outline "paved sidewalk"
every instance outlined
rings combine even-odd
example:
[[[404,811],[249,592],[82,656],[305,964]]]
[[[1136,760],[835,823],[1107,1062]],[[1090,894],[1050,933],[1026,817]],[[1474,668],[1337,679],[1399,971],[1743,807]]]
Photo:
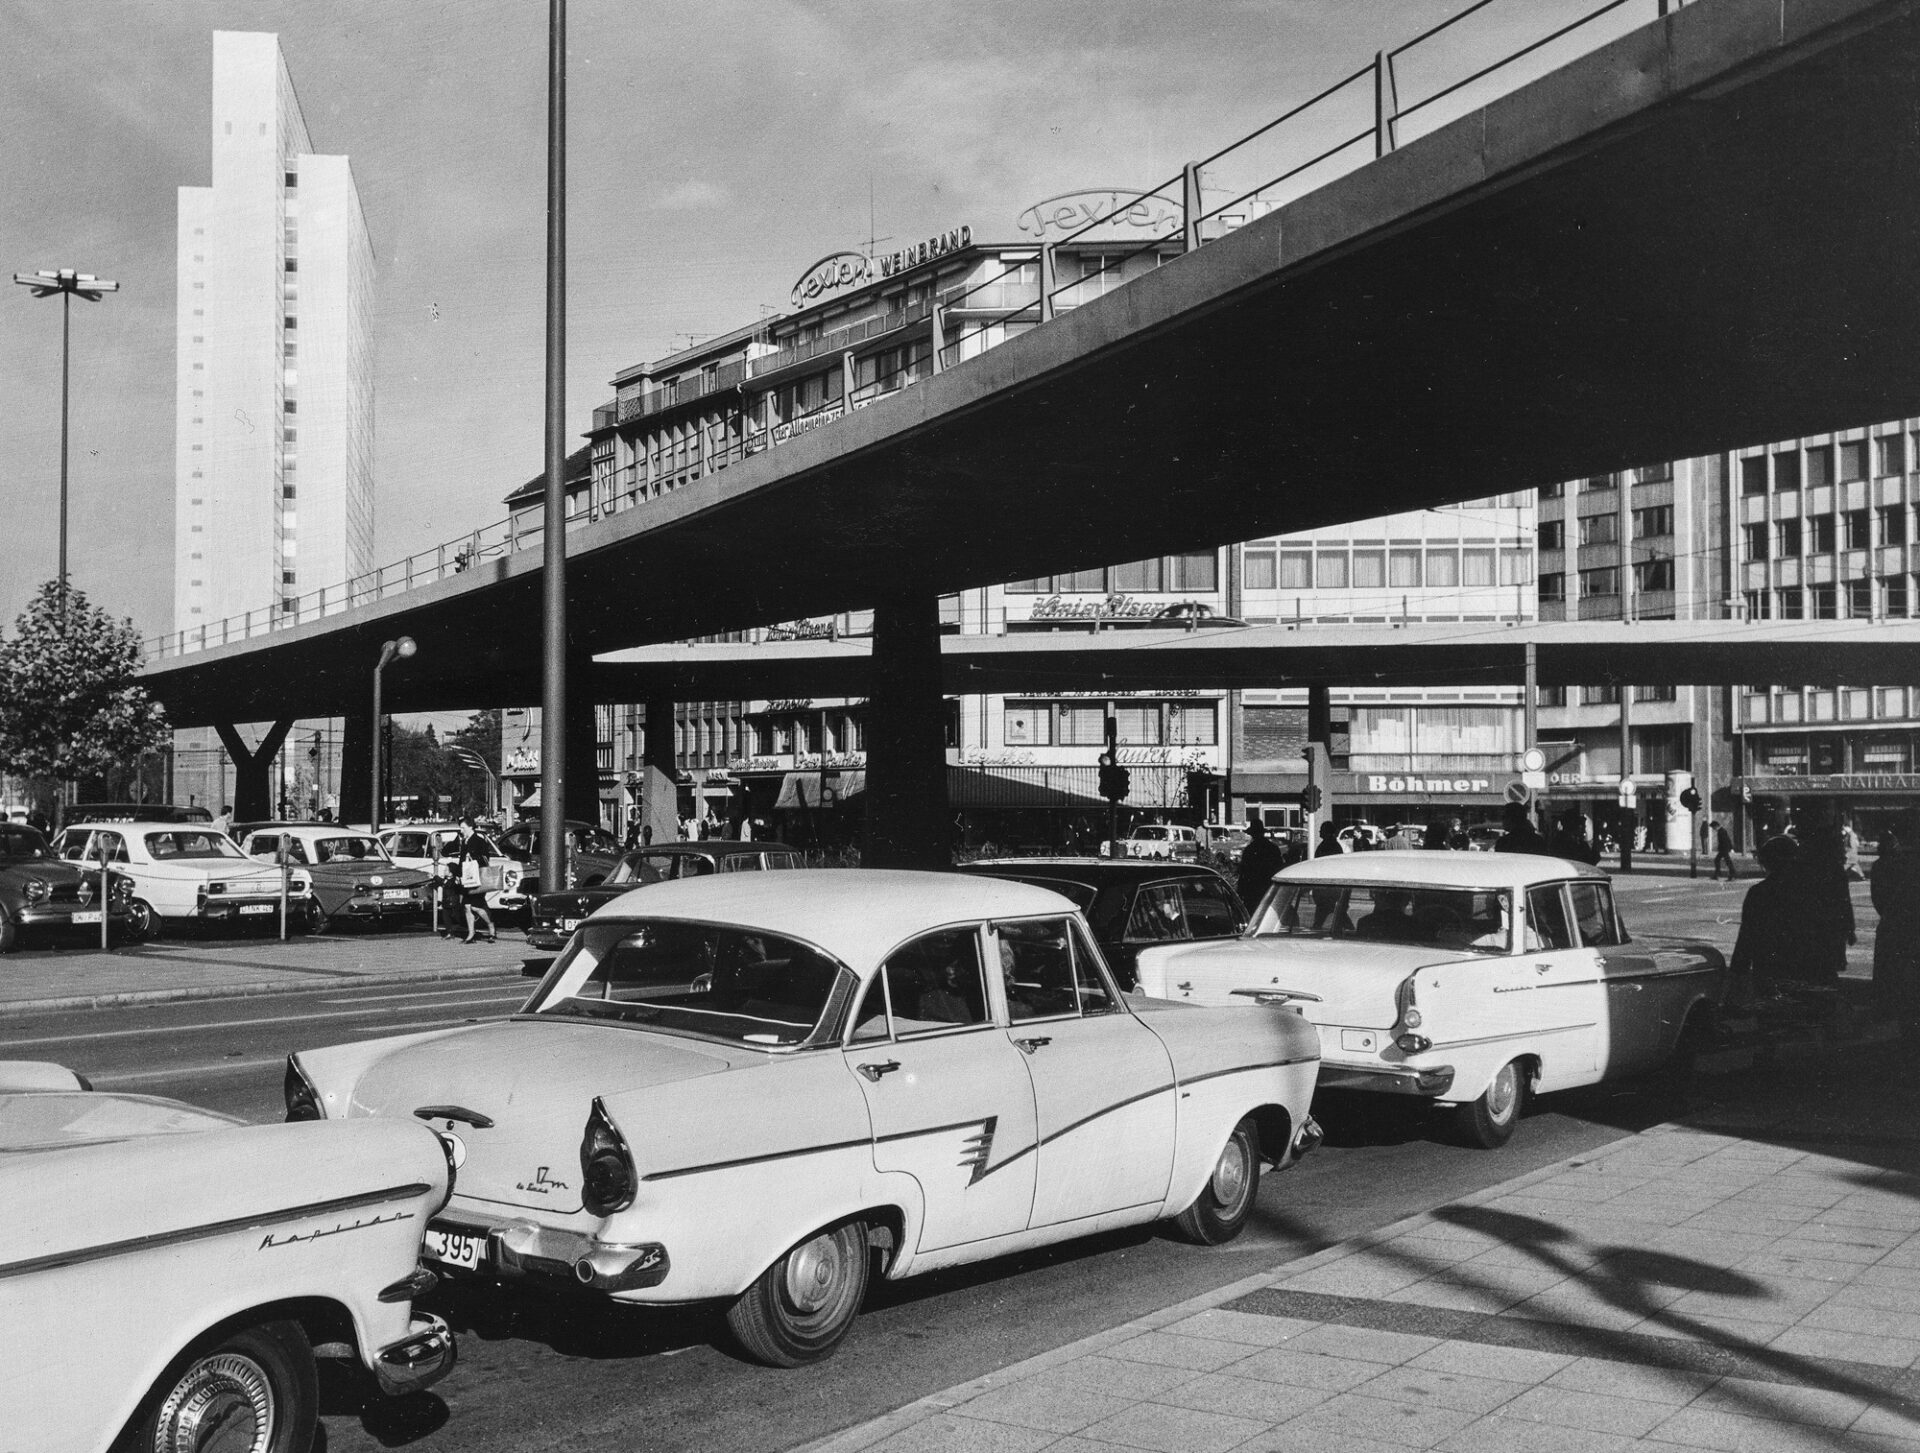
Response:
[[[518,931],[503,932],[495,945],[444,940],[424,929],[361,933],[350,929],[314,937],[172,937],[108,952],[78,948],[21,951],[0,959],[0,1016],[112,1005],[297,991],[349,980],[361,984],[474,977],[518,972],[526,959],[548,957],[529,950]]]
[[[1824,1115],[1795,1102],[1735,1124],[1660,1127],[912,1404],[896,1413],[811,1445],[810,1453],[1089,1453],[1120,1448],[1186,1453],[1264,1450],[1322,1453],[1619,1453],[1709,1449],[1756,1453],[1920,1453],[1920,1131],[1915,1128],[1916,1083],[1910,1076],[1864,1107],[1840,1102]]]

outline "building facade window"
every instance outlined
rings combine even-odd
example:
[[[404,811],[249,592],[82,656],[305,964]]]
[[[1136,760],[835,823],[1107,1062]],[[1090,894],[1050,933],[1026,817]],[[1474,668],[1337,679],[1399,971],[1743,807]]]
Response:
[[[1540,549],[1557,551],[1564,549],[1565,533],[1564,520],[1542,521],[1538,527],[1538,545]]]
[[[1312,588],[1313,555],[1304,551],[1285,551],[1279,557],[1279,584],[1282,589],[1303,591]]]
[[[1007,701],[1005,705],[1003,725],[1004,741],[1009,745],[1052,745],[1052,715],[1050,706],[1045,703]]]
[[[1468,549],[1462,552],[1462,585],[1468,587],[1489,587],[1496,583],[1496,565],[1494,550]]]
[[[1425,557],[1426,583],[1428,587],[1457,587],[1459,583],[1459,556],[1458,551],[1428,550]]]
[[[1352,587],[1357,590],[1375,590],[1384,589],[1386,585],[1386,565],[1384,552],[1377,550],[1356,550],[1352,557]]]
[[[1619,704],[1619,685],[1612,683],[1589,683],[1581,687],[1581,702],[1582,706],[1612,705]]]
[[[1565,599],[1565,574],[1561,572],[1543,572],[1539,578],[1539,599],[1544,603],[1563,603]]]
[[[1670,559],[1656,559],[1637,563],[1633,565],[1634,587],[1637,592],[1668,592],[1674,590],[1674,562]]]
[[[1779,619],[1802,619],[1805,615],[1803,592],[1798,588],[1786,588],[1778,592]]]
[[[1802,522],[1797,519],[1776,521],[1775,532],[1776,552],[1779,556],[1791,558],[1799,556],[1802,552]]]
[[[1672,535],[1674,522],[1674,507],[1669,504],[1634,509],[1632,513],[1632,527],[1635,538],[1640,539]]]
[[[1599,567],[1580,571],[1580,590],[1583,597],[1618,595],[1619,591],[1619,575],[1617,567]]]
[[[1762,495],[1766,492],[1768,481],[1767,458],[1764,454],[1744,458],[1741,462],[1741,471],[1742,493],[1749,496]]]
[[[1389,584],[1394,588],[1419,588],[1422,582],[1422,553],[1415,549],[1393,549],[1389,555]]]
[[[1836,518],[1832,513],[1810,516],[1806,522],[1809,553],[1824,554],[1831,553],[1835,550],[1837,541]]]
[[[1271,590],[1277,588],[1277,558],[1275,552],[1268,550],[1256,551],[1248,550],[1243,557],[1243,583],[1245,588],[1256,590]]]
[[[1217,590],[1217,556],[1213,551],[1203,553],[1175,556],[1169,562],[1173,577],[1168,588],[1176,591],[1191,592],[1211,592]]]
[[[1871,514],[1867,509],[1850,510],[1845,514],[1846,548],[1850,550],[1864,550],[1872,547]]]
[[[1863,440],[1841,443],[1838,449],[1838,482],[1850,482],[1865,478],[1867,471],[1867,442]]]
[[[1832,446],[1809,447],[1805,452],[1805,484],[1808,489],[1817,489],[1834,483],[1834,462]]]
[[[1348,585],[1348,556],[1344,553],[1318,552],[1315,558],[1316,563],[1315,586],[1321,590],[1346,589]]]
[[[1897,433],[1879,436],[1875,441],[1876,473],[1880,475],[1897,475],[1905,472],[1905,456],[1903,436]]]
[[[1167,709],[1167,735],[1169,743],[1176,745],[1217,745],[1217,713],[1214,703],[1203,704],[1185,703],[1170,704]]]
[[[1785,493],[1795,492],[1799,489],[1801,480],[1801,461],[1798,452],[1786,451],[1772,455],[1773,482],[1776,492]]]
[[[1756,562],[1766,562],[1770,557],[1770,528],[1765,522],[1747,524],[1743,527],[1745,559]]]
[[[1878,510],[1880,542],[1884,545],[1904,545],[1908,538],[1908,511],[1904,505],[1883,506]]]
[[[1614,543],[1618,541],[1618,517],[1613,513],[1582,515],[1579,522],[1579,539],[1582,547]]]

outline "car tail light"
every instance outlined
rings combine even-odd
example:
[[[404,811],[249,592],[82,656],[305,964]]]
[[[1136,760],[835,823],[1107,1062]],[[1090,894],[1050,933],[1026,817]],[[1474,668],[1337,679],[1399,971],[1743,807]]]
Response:
[[[286,1110],[285,1117],[286,1122],[316,1121],[326,1118],[317,1090],[304,1074],[293,1055],[289,1054],[283,1079],[283,1098]]]
[[[1415,978],[1410,976],[1401,982],[1396,991],[1396,1000],[1400,1025],[1406,1030],[1419,1029],[1423,1023],[1423,1017],[1415,1001]]]
[[[579,1149],[583,1178],[583,1205],[589,1213],[599,1216],[610,1215],[631,1205],[636,1194],[638,1178],[627,1144],[608,1114],[601,1099],[596,1096]]]

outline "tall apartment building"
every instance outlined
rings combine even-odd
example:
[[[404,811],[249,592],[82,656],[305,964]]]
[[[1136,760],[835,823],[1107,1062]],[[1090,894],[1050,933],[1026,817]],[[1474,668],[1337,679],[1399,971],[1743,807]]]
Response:
[[[373,252],[347,157],[316,154],[274,34],[213,32],[210,184],[178,191],[174,629],[218,641],[223,621],[252,613],[256,622],[278,613],[300,592],[343,581],[372,567],[374,529],[372,308]],[[227,799],[224,757],[211,731],[181,732],[176,742],[175,798],[219,805]]]
[[[276,35],[217,31],[213,36],[211,185],[178,189],[175,629],[189,632],[247,612],[278,611],[284,598],[370,569],[373,543],[372,250],[348,158],[315,154]]]

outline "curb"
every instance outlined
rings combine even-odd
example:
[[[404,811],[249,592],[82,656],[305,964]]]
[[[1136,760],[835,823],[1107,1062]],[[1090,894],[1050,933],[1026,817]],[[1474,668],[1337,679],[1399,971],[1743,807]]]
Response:
[[[793,1448],[789,1453],[859,1453],[894,1435],[940,1414],[984,1391],[1013,1382],[1098,1351],[1361,1252],[1432,1220],[1436,1207],[1351,1238],[1317,1252],[1249,1276],[1181,1302],[921,1398],[892,1412]],[[1652,1136],[1686,1131],[1669,1123],[1622,1139],[1443,1203],[1445,1207],[1472,1206],[1503,1197],[1530,1184],[1563,1174],[1570,1164],[1592,1164]]]
[[[443,969],[400,972],[383,972],[346,976],[315,976],[299,983],[285,980],[144,990],[0,1002],[0,1019],[35,1013],[207,999],[252,997],[313,991],[329,988],[341,989],[503,976],[510,971],[496,966],[477,965]]]

